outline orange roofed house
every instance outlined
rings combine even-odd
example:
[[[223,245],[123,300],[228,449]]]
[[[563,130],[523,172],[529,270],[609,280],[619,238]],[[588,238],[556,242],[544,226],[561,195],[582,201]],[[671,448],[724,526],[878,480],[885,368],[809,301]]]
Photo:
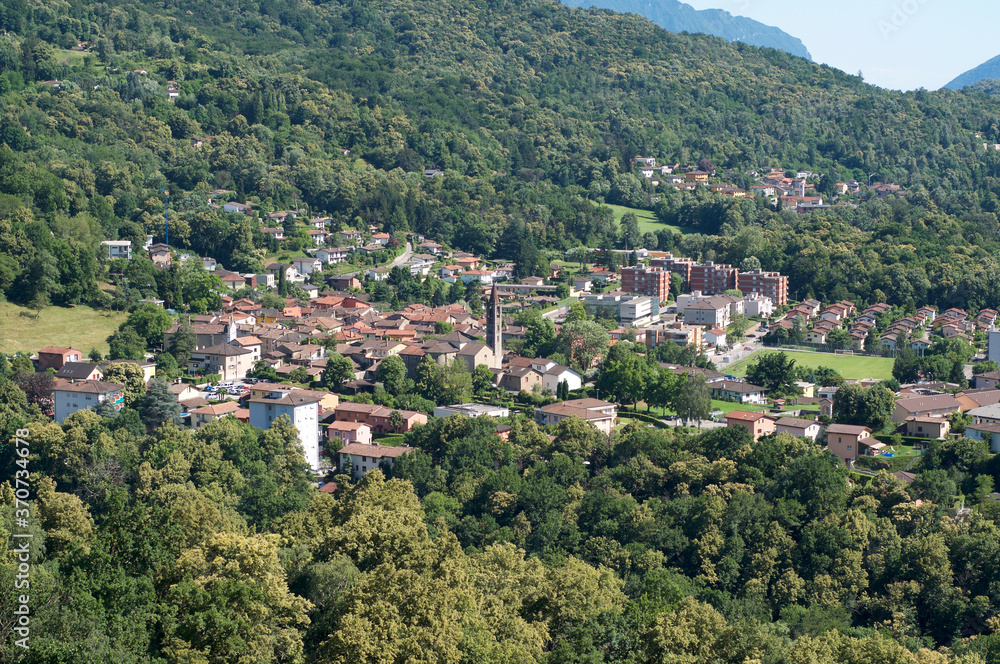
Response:
[[[390,468],[398,457],[410,452],[413,448],[406,446],[385,446],[374,444],[356,443],[347,444],[337,452],[337,465],[341,472],[346,471],[349,462],[351,466],[351,477],[356,481],[360,480],[370,472],[384,465]]]
[[[83,358],[83,353],[78,350],[70,348],[54,347],[46,347],[38,351],[38,370],[43,371],[48,368],[52,368],[58,371],[65,364],[71,362],[81,362]]]
[[[853,425],[833,424],[826,429],[827,447],[830,452],[841,459],[847,466],[859,456],[866,454],[869,448],[876,450],[884,446],[871,436],[872,430],[867,427]]]
[[[775,432],[776,426],[776,419],[764,413],[740,411],[733,411],[725,416],[727,424],[727,428],[744,428],[748,430],[755,442],[764,436]]]
[[[368,425],[374,433],[402,433],[410,431],[416,424],[427,424],[427,416],[420,412],[398,409],[394,409],[383,406],[357,403],[341,403],[334,410],[336,422],[358,422]],[[397,411],[404,417],[398,432],[390,423],[393,411]]]
[[[554,403],[535,410],[535,419],[537,423],[544,426],[557,424],[566,418],[574,416],[581,418],[598,430],[607,435],[611,433],[617,414],[617,406],[613,403],[591,398],[586,398]]]

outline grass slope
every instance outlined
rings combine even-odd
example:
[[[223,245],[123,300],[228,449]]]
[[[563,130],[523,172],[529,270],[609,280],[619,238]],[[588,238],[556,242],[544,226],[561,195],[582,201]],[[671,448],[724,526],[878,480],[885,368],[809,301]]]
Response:
[[[46,346],[72,347],[87,353],[95,347],[107,354],[108,348],[106,340],[128,316],[124,313],[100,311],[85,306],[67,307],[51,307],[43,309],[36,320],[34,311],[8,302],[0,302],[0,352],[10,353],[19,352],[34,352]]]
[[[839,355],[835,354],[792,351],[783,351],[800,366],[815,368],[822,366],[830,367],[837,371],[846,379],[860,379],[865,378],[888,379],[892,378],[893,359],[855,355]],[[761,353],[756,353],[751,357],[734,364],[727,368],[726,372],[741,377],[745,376],[747,361],[753,361]],[[761,352],[777,352],[769,349]]]
[[[686,234],[692,232],[692,229],[685,228],[678,226],[661,223],[653,212],[646,210],[636,209],[623,206],[608,204],[603,204],[613,210],[615,221],[619,223],[624,214],[632,211],[637,217],[640,229],[642,233],[650,232],[654,233],[658,231],[668,229],[675,233]]]

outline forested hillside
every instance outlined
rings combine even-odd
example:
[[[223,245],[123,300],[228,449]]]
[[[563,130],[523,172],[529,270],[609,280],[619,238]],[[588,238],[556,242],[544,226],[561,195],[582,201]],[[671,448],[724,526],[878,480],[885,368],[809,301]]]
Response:
[[[954,522],[948,500],[960,489],[970,504],[988,494],[998,470],[984,443],[966,440],[937,445],[923,460],[910,490],[886,472],[854,486],[812,445],[783,433],[753,444],[745,428],[686,434],[628,425],[611,441],[574,417],[545,434],[531,420],[514,423],[508,443],[497,436],[493,419],[455,416],[415,429],[405,440],[418,449],[401,458],[388,481],[376,470],[355,486],[342,474],[333,496],[311,488],[292,427],[280,419],[266,432],[226,417],[195,431],[176,429],[143,405],[99,413],[83,410],[56,425],[25,399],[3,359],[0,375],[0,422],[5,443],[5,476],[14,477],[13,433],[27,442],[38,492],[29,528],[33,564],[28,590],[13,591],[18,568],[11,533],[27,532],[14,518],[15,495],[10,483],[0,484],[0,604],[4,662],[267,663],[540,662],[693,663],[810,662],[817,664],[983,664],[997,658],[997,509],[987,501],[965,522]],[[31,608],[29,649],[18,648],[11,618],[26,600]]]
[[[634,13],[648,18],[661,27],[672,32],[702,33],[724,38],[729,41],[740,41],[748,44],[782,50],[799,57],[811,59],[810,54],[800,39],[788,34],[776,27],[742,16],[735,16],[722,9],[710,9],[696,10],[690,5],[674,0],[661,0],[654,2],[639,0],[563,0],[564,4],[581,8],[600,7],[622,13]]]
[[[239,270],[259,272],[275,248],[256,217],[221,210],[224,200],[252,201],[260,213],[297,207],[333,217],[332,227],[412,231],[482,257],[513,260],[522,276],[577,246],[612,248],[625,239],[609,203],[650,210],[668,228],[643,234],[640,243],[696,257],[782,270],[798,297],[1000,308],[1000,152],[981,147],[1000,140],[1000,105],[985,92],[892,93],[782,52],[663,31],[641,17],[574,9],[549,0],[168,2],[11,0],[0,4],[0,286],[4,297],[37,307],[83,303],[126,307],[149,295],[187,311],[215,310],[220,282],[193,260],[161,270],[145,259],[107,261],[97,253],[103,239],[163,240],[164,195],[170,195],[170,243]],[[194,431],[176,429],[156,398],[132,394],[122,407],[79,411],[57,425],[41,411],[29,358],[0,356],[0,463],[0,554],[0,659],[36,663],[471,663],[981,664],[1000,661],[997,504],[990,499],[1000,473],[986,443],[960,439],[931,444],[907,486],[888,473],[853,479],[807,443],[781,433],[754,445],[745,430],[661,430],[631,423],[607,438],[573,417],[546,432],[520,416],[503,439],[490,419],[436,418],[403,438],[413,448],[389,471],[316,489],[285,420],[264,431],[227,417]],[[693,164],[705,159],[736,184],[771,166],[824,173],[817,187],[874,176],[903,186],[905,193],[797,216],[766,201],[657,188],[629,165],[637,154]],[[28,466],[32,479],[31,649],[13,646],[16,577],[17,481]],[[173,319],[151,304],[114,336],[112,356],[142,359]],[[396,267],[372,302],[445,301],[443,293]],[[555,326],[533,312],[521,349],[555,337]],[[959,503],[977,510],[956,520]]]
[[[640,17],[574,9],[555,3],[269,2],[249,5],[237,15],[221,3],[63,4],[5,3],[0,20],[0,91],[3,103],[0,190],[5,196],[0,224],[0,290],[24,303],[106,302],[96,285],[106,269],[90,259],[100,238],[138,239],[147,231],[162,239],[163,187],[173,195],[173,245],[216,258],[235,269],[257,269],[267,244],[256,228],[208,207],[206,193],[218,187],[261,202],[263,211],[303,204],[344,224],[381,223],[389,231],[413,229],[466,250],[533,265],[533,247],[561,251],[579,244],[620,244],[619,230],[603,201],[650,208],[660,195],[660,216],[708,235],[764,232],[774,253],[760,258],[764,268],[789,270],[801,296],[832,297],[836,287],[863,303],[878,289],[896,304],[924,296],[941,305],[997,305],[997,152],[984,152],[976,131],[1000,141],[997,104],[986,95],[949,92],[901,94],[876,89],[849,75],[781,53],[707,37],[668,34]],[[638,153],[693,163],[704,157],[736,175],[771,164],[826,173],[827,179],[874,176],[907,187],[908,200],[815,215],[809,222],[771,213],[762,202],[704,201],[674,192],[655,192],[629,169],[629,160]],[[819,275],[790,265],[815,241],[814,224],[831,237],[817,246]],[[147,274],[138,281],[165,300],[185,279],[157,284]],[[676,241],[667,233],[644,241],[670,250]],[[724,248],[698,238],[720,257],[735,260]],[[443,168],[445,178],[424,179],[421,170]],[[167,99],[167,81],[176,81],[179,97]],[[890,262],[906,268],[904,277],[887,272]],[[846,281],[841,265],[858,266]]]

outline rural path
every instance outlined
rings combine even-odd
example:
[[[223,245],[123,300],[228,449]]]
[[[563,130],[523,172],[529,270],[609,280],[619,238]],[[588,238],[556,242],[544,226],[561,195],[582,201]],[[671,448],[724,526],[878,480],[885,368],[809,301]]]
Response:
[[[413,253],[412,245],[408,240],[406,243],[404,252],[390,263],[387,267],[397,267],[406,263],[411,257]]]
[[[412,245],[408,240],[406,243],[404,252],[384,267],[390,268],[402,266],[412,257],[413,251]],[[364,272],[364,270],[359,270],[342,276],[355,277]]]

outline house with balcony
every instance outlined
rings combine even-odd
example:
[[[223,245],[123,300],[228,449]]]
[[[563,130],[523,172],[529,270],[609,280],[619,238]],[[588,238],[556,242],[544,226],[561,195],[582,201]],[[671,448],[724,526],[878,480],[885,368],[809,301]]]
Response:
[[[124,386],[119,384],[92,380],[87,380],[56,387],[53,391],[54,413],[54,421],[60,425],[67,417],[80,410],[92,410],[102,403],[109,402],[118,410],[122,409],[124,398]]]
[[[535,409],[535,422],[543,426],[553,426],[570,417],[579,417],[598,430],[606,435],[610,435],[617,415],[617,404],[591,398],[584,398],[561,402]]]

